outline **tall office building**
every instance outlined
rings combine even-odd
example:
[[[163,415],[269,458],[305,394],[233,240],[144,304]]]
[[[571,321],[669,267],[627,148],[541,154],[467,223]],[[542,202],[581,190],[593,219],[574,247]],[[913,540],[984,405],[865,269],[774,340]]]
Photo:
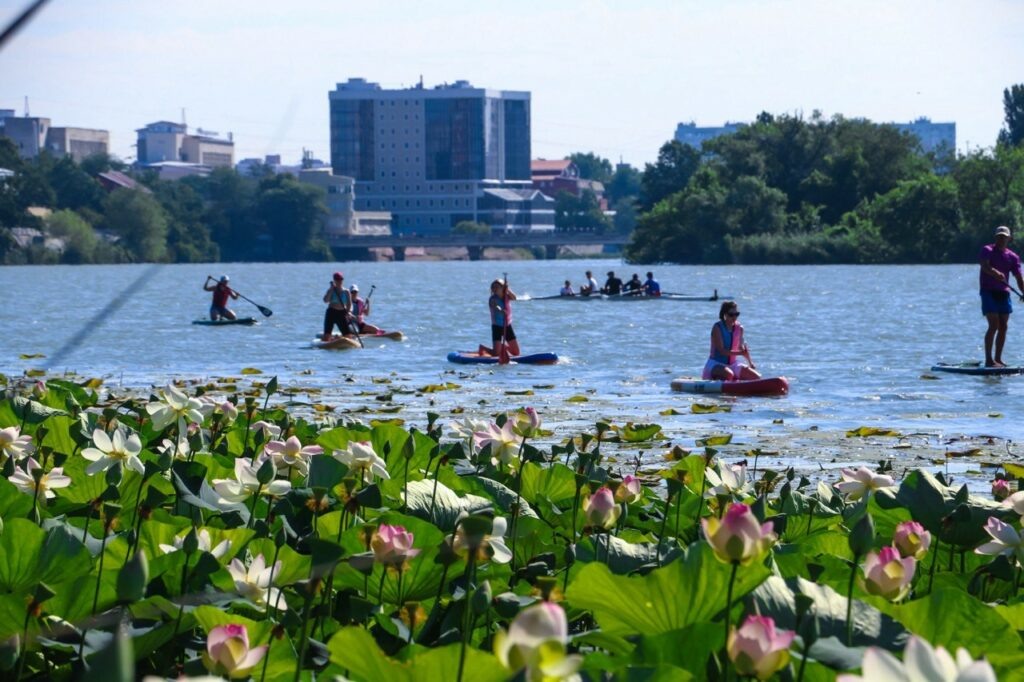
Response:
[[[352,78],[329,93],[332,173],[356,178],[356,210],[392,212],[395,233],[445,233],[461,221],[484,222],[499,230],[549,230],[554,228],[554,201],[531,187],[530,154],[530,93],[473,88],[466,80],[429,88],[386,89],[360,78]]]
[[[956,122],[940,123],[933,123],[928,117],[920,117],[916,120],[906,123],[889,123],[900,131],[916,136],[920,141],[922,150],[926,153],[944,151],[948,153],[956,152]]]

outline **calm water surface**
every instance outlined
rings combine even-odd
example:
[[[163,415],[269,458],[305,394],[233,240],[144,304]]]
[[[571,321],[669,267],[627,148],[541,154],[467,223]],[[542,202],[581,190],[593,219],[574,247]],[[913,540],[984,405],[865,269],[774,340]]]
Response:
[[[837,431],[862,425],[884,426],[937,439],[960,434],[1023,438],[1024,428],[1015,416],[1024,413],[1024,377],[990,378],[948,376],[925,378],[935,361],[980,360],[984,323],[978,307],[975,266],[723,267],[660,266],[654,270],[665,291],[710,295],[714,289],[737,298],[754,360],[765,374],[790,377],[792,394],[784,398],[747,398],[735,401],[732,413],[690,415],[690,404],[711,399],[670,393],[669,381],[676,376],[698,374],[707,355],[709,331],[717,315],[718,303],[657,301],[628,303],[523,300],[514,306],[514,322],[524,352],[556,351],[565,362],[549,367],[466,368],[445,362],[447,352],[489,342],[488,283],[505,271],[519,296],[555,294],[566,277],[578,284],[587,268],[601,275],[613,267],[624,278],[642,270],[610,260],[593,261],[274,264],[0,267],[0,282],[8,302],[0,345],[0,371],[17,376],[32,366],[104,377],[113,385],[140,386],[163,383],[168,377],[201,378],[238,374],[243,367],[256,367],[288,384],[323,388],[316,400],[345,408],[375,400],[358,394],[383,387],[371,378],[389,376],[405,418],[462,406],[472,415],[531,404],[559,423],[586,426],[598,418],[659,422],[670,437],[734,429],[767,432],[811,427]],[[310,349],[310,341],[320,328],[324,305],[320,302],[333,270],[339,269],[366,294],[374,284],[372,321],[383,328],[404,330],[407,342],[368,342],[366,350],[332,352]],[[242,299],[233,305],[238,313],[260,318],[256,327],[207,328],[190,324],[206,315],[210,295],[201,290],[205,275],[228,273],[236,289],[275,312],[267,319]],[[1013,316],[1005,360],[1024,362],[1024,317]],[[402,391],[444,381],[459,383],[461,390],[432,394],[429,400]],[[21,360],[19,354],[45,353],[46,359]],[[574,395],[588,395],[587,403],[566,403]],[[506,391],[528,391],[535,395],[506,395]],[[658,415],[670,407],[684,414]]]

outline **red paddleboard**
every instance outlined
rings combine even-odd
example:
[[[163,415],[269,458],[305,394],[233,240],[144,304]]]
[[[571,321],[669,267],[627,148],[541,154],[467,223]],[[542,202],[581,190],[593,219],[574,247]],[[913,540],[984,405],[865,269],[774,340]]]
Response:
[[[761,379],[749,380],[721,381],[717,380],[701,380],[682,378],[676,379],[671,382],[671,387],[673,391],[704,394],[755,395],[784,395],[788,393],[789,387],[788,380],[784,377],[766,377]]]

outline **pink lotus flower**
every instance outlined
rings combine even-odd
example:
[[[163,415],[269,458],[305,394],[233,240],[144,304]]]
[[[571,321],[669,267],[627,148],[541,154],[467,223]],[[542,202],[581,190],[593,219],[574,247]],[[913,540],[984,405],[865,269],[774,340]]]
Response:
[[[764,555],[777,539],[771,520],[760,524],[748,505],[735,503],[729,506],[722,520],[714,517],[701,519],[705,537],[719,560],[728,563],[738,562],[745,565],[751,563]]]
[[[631,504],[638,501],[642,498],[643,490],[641,481],[635,476],[629,474],[624,477],[615,494],[616,500],[626,504]]]
[[[615,500],[612,491],[607,486],[603,486],[585,500],[582,505],[587,525],[595,528],[610,529],[615,525],[621,513],[621,509]]]
[[[841,469],[842,481],[835,486],[840,492],[846,496],[847,501],[855,501],[870,495],[875,491],[895,487],[894,479],[890,476],[876,473],[865,467],[860,467],[856,469]]]
[[[795,631],[776,630],[774,620],[769,617],[749,615],[741,627],[730,631],[727,646],[727,652],[738,673],[743,676],[754,676],[761,680],[766,680],[787,665],[790,657],[788,650],[795,636]]]
[[[862,675],[845,674],[837,676],[837,682],[885,682],[889,681],[966,682],[996,682],[997,678],[991,664],[984,660],[974,661],[964,648],[957,649],[955,658],[942,646],[934,647],[916,635],[911,635],[907,642],[902,662],[887,651],[874,647],[869,647],[863,656]]]
[[[542,602],[521,610],[510,625],[508,631],[499,630],[494,639],[494,652],[504,667],[513,672],[526,669],[525,679],[532,682],[542,680],[546,682],[578,680],[576,672],[582,663],[582,655],[566,655],[566,646],[569,640],[567,619],[561,606],[548,602]]]
[[[248,633],[244,625],[228,624],[214,628],[209,632],[206,650],[202,656],[204,666],[212,673],[226,676],[233,679],[247,677],[249,673],[265,655],[268,648],[266,645],[250,649]]]
[[[1004,479],[994,479],[991,485],[991,489],[993,497],[996,501],[1005,501],[1011,494],[1011,489],[1008,481]]]
[[[238,410],[236,406],[228,400],[225,400],[215,406],[215,412],[221,413],[229,422],[233,422],[238,417]]]
[[[893,546],[898,550],[901,557],[912,557],[919,561],[926,555],[931,543],[931,534],[920,523],[913,521],[906,521],[897,525],[893,538]]]
[[[1024,519],[1024,491],[1020,491],[1012,494],[1002,501],[1002,506],[1011,508]]]
[[[869,594],[881,596],[891,601],[896,601],[903,598],[909,592],[910,586],[916,570],[916,561],[913,557],[901,558],[900,554],[896,548],[888,546],[881,549],[879,553],[869,552],[861,566],[863,573],[863,587]]]
[[[1024,538],[1011,526],[994,517],[990,517],[986,523],[984,530],[992,537],[992,541],[986,543],[976,548],[975,552],[978,554],[995,556],[1002,555],[1009,557],[1015,557],[1018,563],[1024,565]]]
[[[34,450],[31,435],[21,435],[19,427],[14,426],[0,429],[0,466],[6,463],[8,458],[13,458],[16,462],[31,454]]]
[[[308,474],[310,457],[321,454],[323,450],[319,445],[312,445],[303,447],[297,436],[291,436],[284,442],[275,440],[267,442],[263,451],[271,456],[277,469],[295,469],[303,476]]]
[[[535,437],[539,432],[541,428],[541,418],[533,407],[528,407],[522,411],[515,414],[514,419],[515,423],[513,429],[515,433],[525,438]]]
[[[382,524],[374,534],[371,540],[371,545],[376,561],[386,566],[396,568],[402,567],[406,561],[418,555],[421,550],[413,548],[414,535],[402,526]]]

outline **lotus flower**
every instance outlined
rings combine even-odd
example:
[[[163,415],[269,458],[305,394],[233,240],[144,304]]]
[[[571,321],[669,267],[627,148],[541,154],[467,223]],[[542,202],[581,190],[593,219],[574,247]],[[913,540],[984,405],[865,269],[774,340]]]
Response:
[[[188,423],[201,423],[203,419],[202,411],[205,407],[200,400],[190,397],[174,386],[169,384],[166,388],[162,390],[158,401],[147,404],[145,409],[152,419],[153,427],[158,431],[177,421],[178,433],[185,433]]]
[[[309,460],[312,456],[322,454],[323,449],[317,445],[303,446],[296,436],[291,436],[284,442],[275,440],[265,443],[264,452],[270,456],[278,469],[294,469],[304,476],[308,475],[309,467]]]
[[[787,665],[789,660],[789,648],[795,636],[795,631],[776,630],[774,620],[769,617],[749,615],[739,629],[731,629],[728,639],[727,653],[741,676],[753,676],[760,680],[766,680]]]
[[[615,500],[610,488],[603,486],[590,496],[585,499],[582,506],[586,520],[586,525],[602,529],[610,529],[615,525],[621,513],[621,509]]]
[[[119,428],[115,430],[112,439],[104,430],[96,429],[93,433],[93,442],[96,447],[86,448],[82,451],[82,456],[93,463],[86,468],[87,473],[91,475],[108,469],[119,462],[124,468],[133,470],[140,474],[144,474],[145,468],[138,456],[142,449],[141,439],[135,433],[125,437],[124,432]]]
[[[203,664],[208,671],[234,679],[247,677],[252,669],[256,666],[266,653],[269,646],[265,645],[250,649],[248,634],[244,625],[228,624],[213,628],[208,635],[206,651],[202,655]]]
[[[985,660],[974,661],[964,648],[957,649],[955,660],[943,646],[934,647],[916,635],[911,635],[907,642],[902,662],[887,651],[871,646],[865,652],[862,665],[862,675],[841,674],[837,678],[837,682],[996,682],[997,678],[991,665]]]
[[[479,537],[467,537],[463,525],[459,524],[453,539],[453,548],[459,554],[465,556],[471,546],[479,547],[478,561],[491,561],[502,564],[511,562],[512,554],[504,540],[504,535],[507,529],[507,520],[502,517],[495,517],[492,522],[492,533]]]
[[[260,432],[262,431],[266,439],[271,440],[277,439],[281,433],[281,428],[275,424],[261,420],[250,424],[250,430],[256,432]]]
[[[388,567],[399,568],[404,566],[405,562],[420,553],[421,549],[413,549],[414,535],[402,526],[382,524],[374,534],[371,540],[371,545],[376,561]]]
[[[385,479],[390,479],[385,460],[377,455],[369,441],[362,442],[350,442],[344,450],[333,450],[333,457],[345,465],[353,473],[358,473],[364,482],[371,483],[375,476]]]
[[[627,474],[622,481],[615,493],[615,497],[617,501],[627,504],[632,504],[640,500],[643,495],[643,487],[641,482],[635,475]]]
[[[705,537],[719,560],[728,563],[738,562],[745,565],[757,560],[775,543],[777,537],[773,530],[773,524],[770,520],[763,524],[759,523],[748,505],[735,503],[729,506],[722,520],[714,517],[701,519]]]
[[[27,472],[17,467],[8,480],[26,494],[34,495],[41,494],[47,499],[51,499],[56,496],[51,489],[68,487],[72,481],[68,476],[63,475],[63,467],[56,467],[47,472],[42,474],[37,483],[33,472],[41,468],[39,463],[34,458],[29,457],[26,462]]]
[[[234,463],[235,480],[227,479],[213,479],[214,490],[222,497],[230,503],[236,503],[245,502],[258,492],[262,495],[273,497],[279,497],[288,493],[291,489],[291,483],[284,480],[273,480],[265,485],[261,485],[257,477],[259,469],[266,460],[265,458],[258,459],[255,464],[251,464],[244,458],[237,458]]]
[[[34,448],[31,435],[21,435],[19,427],[12,426],[6,428],[0,429],[0,466],[4,465],[9,458],[19,461],[34,452]]]
[[[278,561],[271,567],[267,567],[265,558],[260,554],[254,558],[248,569],[244,565],[238,558],[233,559],[226,567],[234,582],[236,593],[259,607],[269,605],[278,610],[286,610],[288,606],[280,601],[280,591],[272,586],[276,576],[280,573],[282,562]]]
[[[458,438],[472,441],[475,432],[484,431],[488,428],[488,423],[484,421],[470,418],[463,418],[465,419],[449,421],[448,425],[452,430],[455,436]]]
[[[705,469],[705,477],[707,484],[704,497],[712,498],[720,496],[736,499],[744,499],[750,491],[750,486],[747,479],[746,464],[727,465],[719,462],[717,469],[709,467]]]
[[[226,539],[221,542],[215,547],[211,548],[212,544],[211,536],[206,528],[202,528],[197,532],[198,550],[208,553],[219,559],[225,556],[231,547],[231,541]],[[173,545],[159,544],[160,549],[165,553],[169,554],[182,549],[187,534],[175,537]]]
[[[1011,489],[1009,483],[1006,479],[994,479],[991,485],[991,489],[993,497],[996,501],[1004,501],[1011,495]]]
[[[539,415],[533,407],[528,407],[522,411],[515,414],[509,421],[514,421],[513,430],[516,434],[525,438],[529,438],[536,437],[541,430],[541,420]]]
[[[576,672],[582,663],[582,657],[578,655],[566,655],[566,645],[569,641],[567,619],[562,608],[555,603],[542,602],[521,610],[510,625],[508,631],[499,630],[494,637],[494,653],[505,668],[514,673],[525,669],[525,679],[531,682],[546,682],[580,680]]]
[[[161,454],[168,454],[174,459],[184,461],[188,459],[191,452],[191,448],[188,439],[183,436],[176,439],[176,442],[170,439],[163,439],[158,449]]]
[[[1003,555],[1016,558],[1019,565],[1024,563],[1024,538],[1011,526],[994,517],[989,517],[984,528],[987,533],[992,537],[992,541],[986,543],[976,548],[975,552],[979,554],[996,556]]]
[[[880,596],[891,601],[896,601],[903,598],[909,591],[916,567],[916,561],[913,557],[901,558],[899,551],[895,547],[888,546],[883,548],[878,552],[869,552],[861,566],[863,573],[863,587],[868,593]]]
[[[1024,519],[1024,491],[1011,494],[1002,501],[1002,506],[1011,508],[1020,516]]]
[[[514,431],[512,420],[510,418],[503,426],[499,427],[495,424],[488,424],[485,430],[474,433],[474,443],[478,450],[489,447],[492,464],[496,467],[501,468],[515,469],[518,462],[518,455],[524,439]]]
[[[913,521],[905,521],[896,526],[893,539],[893,545],[899,552],[901,557],[912,557],[919,561],[926,555],[931,543],[931,534],[920,523]]]
[[[237,417],[239,412],[236,405],[227,400],[221,402],[216,404],[215,407],[214,412],[223,414],[225,418],[228,422],[233,422]]]
[[[874,491],[893,488],[895,484],[891,476],[876,473],[865,467],[860,467],[856,469],[841,469],[842,481],[834,486],[845,496],[847,501],[855,501],[870,495]]]

